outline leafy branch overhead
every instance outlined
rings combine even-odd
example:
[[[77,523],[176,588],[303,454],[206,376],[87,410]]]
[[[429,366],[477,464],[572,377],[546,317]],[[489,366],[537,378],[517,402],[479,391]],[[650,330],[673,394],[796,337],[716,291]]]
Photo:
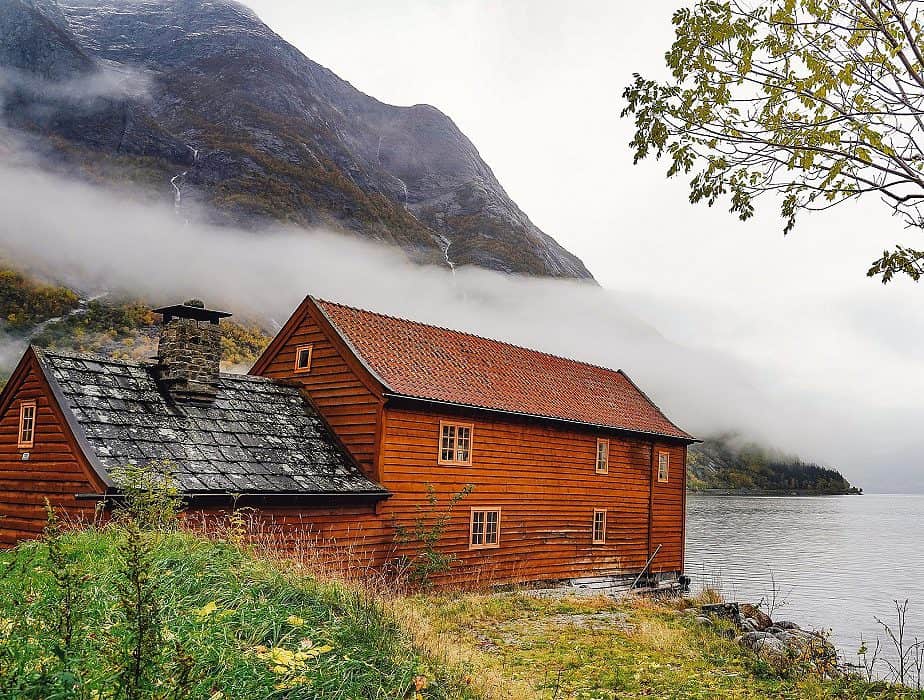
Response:
[[[665,57],[673,79],[664,83],[637,75],[623,93],[626,105],[621,115],[634,117],[636,129],[632,143],[635,163],[650,156],[669,159],[668,176],[690,175],[690,202],[713,204],[722,199],[730,201],[730,210],[744,220],[750,218],[760,197],[777,195],[788,234],[801,211],[826,209],[867,194],[879,195],[909,227],[924,228],[924,50],[922,43],[923,2],[911,0],[790,0],[713,2],[704,0],[673,15],[676,39]],[[888,282],[898,272],[918,280],[924,273],[924,250],[898,245],[873,263],[868,274]]]

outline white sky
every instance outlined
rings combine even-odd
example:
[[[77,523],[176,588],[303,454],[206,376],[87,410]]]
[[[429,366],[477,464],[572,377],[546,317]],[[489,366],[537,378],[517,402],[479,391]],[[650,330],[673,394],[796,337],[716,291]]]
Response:
[[[919,453],[924,333],[923,288],[904,280],[886,287],[864,276],[869,262],[894,241],[915,241],[877,200],[804,219],[786,240],[774,205],[756,220],[742,224],[724,210],[690,206],[684,182],[666,182],[661,165],[632,166],[628,145],[632,125],[619,118],[622,90],[635,71],[662,76],[663,54],[672,40],[671,12],[680,3],[661,1],[638,3],[580,0],[564,4],[532,0],[392,1],[342,0],[336,3],[294,3],[287,0],[246,0],[270,26],[312,58],[369,94],[392,104],[429,103],[449,114],[474,143],[512,197],[540,227],[583,259],[597,279],[669,338],[687,346],[720,351],[751,367],[767,392],[802,396],[799,411],[817,409],[823,433],[836,434],[836,420],[861,410],[870,433],[868,453],[856,454],[844,470],[868,487],[900,483],[906,488],[924,489]],[[829,461],[844,454],[833,446],[806,456]],[[899,439],[879,440],[875,434],[907,424]],[[704,402],[721,402],[718,395],[702,397]]]

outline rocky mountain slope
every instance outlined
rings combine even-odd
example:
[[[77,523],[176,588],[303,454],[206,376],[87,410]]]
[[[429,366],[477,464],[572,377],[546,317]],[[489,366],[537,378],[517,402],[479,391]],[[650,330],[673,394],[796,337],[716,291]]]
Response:
[[[474,146],[447,116],[429,105],[393,107],[364,94],[284,41],[244,6],[230,0],[4,0],[0,5],[0,106],[6,125],[27,136],[30,150],[55,167],[99,181],[133,182],[164,198],[175,197],[178,209],[204,204],[211,221],[259,228],[275,221],[328,226],[401,246],[417,260],[454,265],[476,265],[507,272],[557,277],[592,278],[582,262],[537,228],[508,196]]]

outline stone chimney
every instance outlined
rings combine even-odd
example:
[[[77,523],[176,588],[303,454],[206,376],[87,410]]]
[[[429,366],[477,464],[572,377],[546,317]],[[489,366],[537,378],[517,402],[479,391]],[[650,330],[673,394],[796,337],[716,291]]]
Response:
[[[221,353],[220,319],[232,314],[206,309],[201,300],[189,300],[183,304],[155,309],[156,313],[162,314],[163,320],[158,348],[158,379],[163,389],[176,401],[189,401],[208,402],[217,396]]]

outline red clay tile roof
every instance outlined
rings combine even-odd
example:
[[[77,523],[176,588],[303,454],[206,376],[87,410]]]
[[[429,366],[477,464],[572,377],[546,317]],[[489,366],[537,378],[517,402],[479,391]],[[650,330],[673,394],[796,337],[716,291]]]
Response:
[[[404,396],[558,419],[689,440],[694,439],[670,421],[624,373],[470,334],[379,314],[321,300],[314,300],[343,338],[390,392]]]

